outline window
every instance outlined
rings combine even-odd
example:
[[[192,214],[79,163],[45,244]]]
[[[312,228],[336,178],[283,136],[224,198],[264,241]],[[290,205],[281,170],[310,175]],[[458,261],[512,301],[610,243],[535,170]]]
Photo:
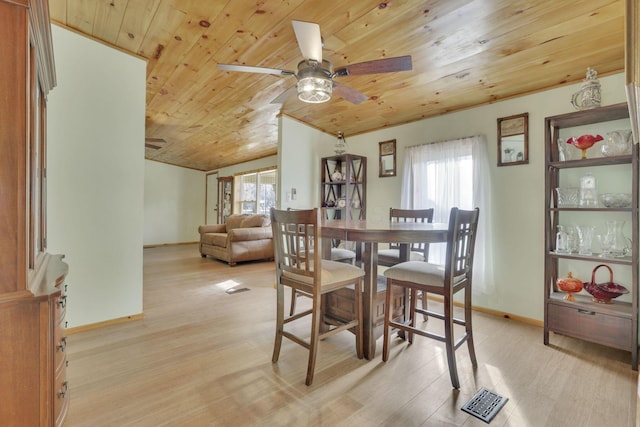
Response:
[[[491,240],[486,237],[491,235],[491,189],[488,158],[485,139],[481,137],[468,137],[454,140],[409,147],[405,148],[405,157],[401,207],[408,209],[419,209],[434,208],[434,222],[447,223],[452,206],[467,210],[479,207],[480,211],[474,263],[474,287],[489,294],[493,289],[493,273]],[[429,262],[443,263],[445,258],[444,244],[430,245]]]
[[[271,208],[276,206],[276,191],[277,169],[268,169],[270,170],[258,171],[235,176],[236,200],[236,207],[235,211],[244,214],[269,214]]]
[[[432,143],[406,148],[405,182],[402,202],[403,208],[416,209],[434,208],[434,222],[447,223],[451,207],[458,207],[462,209],[473,209],[476,205],[473,194],[474,184],[473,140],[469,138],[460,140]]]

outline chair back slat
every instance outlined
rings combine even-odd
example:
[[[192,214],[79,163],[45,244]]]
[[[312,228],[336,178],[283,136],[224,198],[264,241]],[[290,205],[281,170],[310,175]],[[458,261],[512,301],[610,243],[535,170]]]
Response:
[[[389,217],[391,222],[405,222],[428,223],[433,223],[434,208],[426,209],[404,209],[390,208],[390,212]],[[421,242],[411,244],[411,250],[423,253],[426,261],[428,258],[428,251],[429,245]],[[399,249],[401,243],[389,243],[389,249]]]
[[[459,283],[463,280],[470,280],[473,266],[473,260],[479,213],[479,209],[469,210],[461,210],[457,208],[452,208],[449,220],[449,232],[447,248],[448,248],[445,266],[445,277],[455,278],[455,282]]]
[[[307,210],[271,210],[271,220],[275,252],[276,269],[278,276],[285,272],[316,279],[320,274],[315,270],[320,267],[320,257],[318,252],[313,249],[321,245],[319,231],[320,211],[316,208]]]

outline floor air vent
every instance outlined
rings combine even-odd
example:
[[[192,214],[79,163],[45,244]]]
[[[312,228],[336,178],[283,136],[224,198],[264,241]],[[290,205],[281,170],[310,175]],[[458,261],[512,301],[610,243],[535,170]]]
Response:
[[[474,397],[461,408],[464,411],[488,423],[490,422],[505,404],[509,399],[491,391],[483,388],[474,395]]]

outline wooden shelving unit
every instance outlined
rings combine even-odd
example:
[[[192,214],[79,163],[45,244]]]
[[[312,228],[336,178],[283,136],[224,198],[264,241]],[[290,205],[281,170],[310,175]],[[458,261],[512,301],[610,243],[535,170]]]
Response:
[[[366,157],[352,154],[344,154],[322,158],[321,193],[321,206],[326,209],[329,219],[366,219],[366,177],[367,161]],[[341,177],[336,177],[338,171]]]
[[[577,132],[574,136],[579,136],[588,126],[604,129],[600,132],[604,137],[608,123],[628,119],[629,115],[626,103],[545,118],[545,234],[544,343],[549,344],[550,332],[562,334],[631,352],[631,367],[637,371],[638,361],[638,165],[638,144],[633,144],[632,154],[612,157],[598,157],[596,145],[590,149],[587,159],[560,161],[557,140],[571,132]],[[631,223],[631,255],[622,258],[602,257],[597,252],[589,256],[575,254],[559,254],[555,252],[557,226],[571,223],[576,216],[585,221],[602,221],[603,216],[623,216]],[[601,207],[585,208],[577,207],[567,208],[559,207],[554,190],[561,185],[564,176],[576,173],[576,168],[596,175],[600,170],[603,175],[612,171],[632,182],[616,182],[615,186],[628,185],[632,194],[632,205],[627,208],[611,208]],[[631,283],[621,283],[630,290],[630,298],[626,300],[615,300],[610,304],[595,303],[586,291],[577,294],[574,302],[562,299],[565,294],[557,289],[556,282],[559,277],[563,277],[568,272],[560,270],[560,263],[567,263],[587,269],[593,268],[599,264],[607,264],[630,273]],[[591,276],[579,278],[585,282],[591,280]]]

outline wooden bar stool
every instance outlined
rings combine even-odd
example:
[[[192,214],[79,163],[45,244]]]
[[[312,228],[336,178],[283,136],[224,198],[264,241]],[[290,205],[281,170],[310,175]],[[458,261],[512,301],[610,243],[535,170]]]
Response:
[[[355,333],[357,358],[363,358],[362,334],[362,290],[364,270],[350,264],[322,259],[321,250],[309,251],[308,248],[321,248],[320,225],[320,212],[317,208],[310,210],[271,210],[271,220],[274,243],[277,286],[277,303],[276,334],[272,362],[277,363],[283,338],[287,338],[309,350],[309,357],[305,385],[312,385],[318,345],[319,341],[341,331],[350,330]],[[322,318],[321,307],[322,295],[350,286],[354,285],[354,318],[333,327],[327,331],[321,333],[320,329]],[[305,311],[285,318],[284,298],[285,286],[308,295],[312,300],[312,308]],[[311,333],[309,338],[303,338],[286,329],[286,325],[311,314]]]
[[[390,208],[389,216],[390,222],[408,222],[433,223],[434,208],[424,209],[406,209]],[[388,249],[378,249],[378,265],[390,267],[401,262],[400,255],[400,243],[390,243]],[[412,244],[409,250],[409,260],[414,261],[428,261],[429,247],[428,243],[421,242]],[[428,296],[426,292],[422,292],[420,296],[422,303],[422,308],[427,310],[427,298]],[[424,321],[428,317],[424,314]]]
[[[444,266],[420,261],[409,261],[397,264],[386,270],[384,274],[387,278],[386,301],[387,307],[391,305],[392,286],[400,286],[410,291],[409,323],[394,322],[389,314],[385,316],[383,352],[383,361],[387,361],[389,356],[389,337],[391,327],[407,332],[409,344],[413,342],[413,334],[429,337],[445,343],[450,376],[453,387],[458,389],[460,385],[456,365],[455,350],[466,341],[473,366],[477,366],[475,351],[473,341],[471,311],[471,295],[473,260],[479,209],[468,211],[452,208],[449,219],[446,259]],[[440,313],[417,307],[416,300],[418,291],[441,295],[444,300],[444,311]],[[444,320],[444,335],[432,333],[416,327],[415,320],[417,313]],[[453,300],[454,294],[464,290],[464,319],[455,318]],[[454,323],[465,327],[465,333],[456,341],[454,335]]]

